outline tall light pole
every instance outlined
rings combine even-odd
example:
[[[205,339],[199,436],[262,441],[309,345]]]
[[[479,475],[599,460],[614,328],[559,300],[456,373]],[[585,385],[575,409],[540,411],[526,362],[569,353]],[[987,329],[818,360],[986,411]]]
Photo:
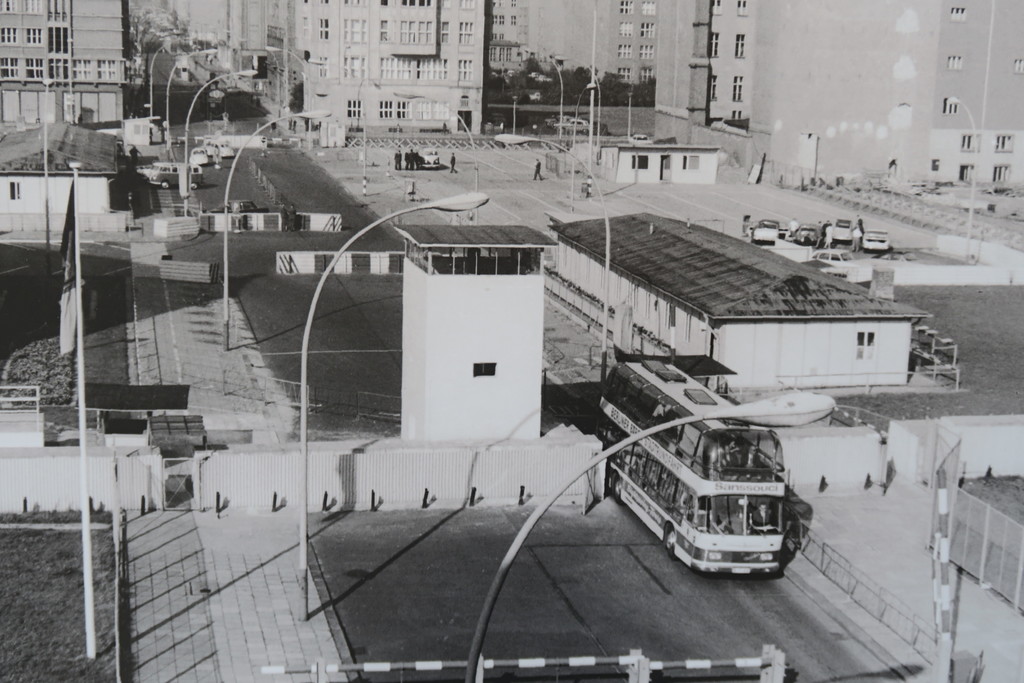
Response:
[[[591,81],[578,96],[574,112],[571,148],[575,149],[577,124],[582,97],[588,91],[592,93],[595,86]],[[570,213],[574,213],[575,174],[575,165],[577,158],[575,154],[571,154],[573,161],[570,176],[570,193],[569,197],[570,203]],[[586,168],[590,169],[590,164],[586,164]]]
[[[466,193],[405,208],[384,216],[358,231],[341,246],[323,272],[318,282],[309,308],[302,338],[300,382],[300,457],[299,550],[299,569],[301,576],[304,618],[308,618],[308,523],[307,519],[308,505],[308,350],[312,324],[314,320],[316,307],[327,278],[331,275],[342,256],[353,243],[371,230],[401,215],[428,209],[433,209],[446,212],[458,212],[476,209],[489,201],[489,196],[479,193]]]
[[[280,53],[282,57],[279,68],[284,72],[284,79],[279,79],[279,115],[282,115],[282,104],[286,97],[290,98],[290,83],[288,77],[289,73],[286,56],[289,55],[298,60],[303,66],[299,72],[303,82],[305,91],[306,74],[304,65],[307,63],[312,63],[313,60],[306,60],[293,50],[271,46],[266,46],[266,50],[271,53]],[[287,85],[286,92],[282,95],[282,82]]]
[[[74,207],[73,244],[67,248],[73,248],[75,264],[74,279],[76,318],[76,347],[78,418],[80,462],[80,492],[84,604],[87,658],[96,659],[96,643],[92,557],[90,500],[88,486],[88,470],[85,376],[84,329],[85,324],[82,299],[81,232],[79,193],[79,172],[82,162],[72,161],[68,164],[73,173],[72,200]]]
[[[362,194],[365,198],[367,194],[367,186],[368,182],[367,173],[367,158],[368,154],[367,145],[367,128],[365,118],[365,107],[361,97],[361,91],[364,83],[368,78],[364,75],[357,89],[357,99],[359,103],[359,118],[362,130]],[[370,83],[380,91],[381,87],[379,83],[372,81]]]
[[[177,64],[173,65],[168,73],[165,96],[165,114],[166,136],[166,148],[169,155],[171,149],[170,114],[170,91],[174,72],[180,67]],[[193,52],[184,55],[188,58],[200,54],[213,54],[218,51],[214,48],[207,49]]]
[[[185,124],[185,133],[183,159],[185,166],[185,187],[180,189],[184,200],[183,212],[186,217],[188,214],[188,200],[191,193],[191,166],[189,158],[189,129],[191,116],[195,105],[202,92],[216,82],[232,77],[251,77],[257,75],[255,70],[250,69],[223,74],[207,81],[194,95],[187,114]]]
[[[596,180],[592,165],[579,159],[584,165],[587,170],[592,184],[598,195],[605,226],[605,258],[604,262],[601,333],[601,381],[604,381],[607,370],[607,347],[609,312],[610,284],[611,234],[610,219],[605,202],[604,194]],[[495,136],[496,141],[508,145],[525,144],[535,142],[545,144],[560,150],[576,160],[576,155],[568,149],[552,141],[539,138],[503,134]]]
[[[229,304],[229,235],[231,227],[230,220],[230,209],[229,205],[230,191],[234,173],[239,160],[251,141],[264,130],[281,121],[298,118],[311,119],[319,119],[330,115],[329,110],[317,110],[310,112],[303,112],[282,116],[264,124],[256,129],[239,149],[232,161],[225,186],[224,199],[223,273],[223,342],[225,351],[230,350],[229,339],[229,325],[230,321]]]
[[[43,120],[43,162],[44,184],[43,192],[44,198],[44,224],[45,228],[47,283],[52,274],[50,258],[51,240],[51,227],[49,185],[49,157],[48,130],[50,114],[50,88],[54,82],[51,78],[45,78],[42,82],[44,87]]]
[[[550,56],[556,67],[556,75],[558,76],[560,87],[559,114],[557,129],[560,143],[561,141],[563,129],[562,124],[564,121],[564,114],[563,110],[564,102],[564,84],[561,70],[561,66],[564,61],[562,57],[558,55],[552,55]]]
[[[973,257],[971,249],[971,243],[973,230],[978,163],[973,163],[970,168],[971,172],[966,245],[966,257],[969,263]],[[982,144],[976,128],[975,121],[969,108],[962,100],[955,96],[948,98],[948,102],[963,107],[971,125],[972,135],[972,143],[977,143],[977,148],[973,150],[978,156],[978,162],[981,160]]]
[[[161,45],[154,53],[149,64],[149,113],[150,117],[155,116],[154,107],[154,70],[156,57],[162,52],[167,52],[166,45]],[[170,75],[173,71],[173,66],[172,69],[168,76],[170,79]]]
[[[471,146],[475,152],[476,146],[474,136],[465,122],[460,113],[457,113],[456,117],[458,123],[462,125],[469,137]],[[474,173],[475,171],[474,187],[475,191],[479,192],[479,161],[474,157]]]
[[[513,562],[526,539],[541,517],[573,483],[597,465],[620,450],[654,434],[698,421],[716,419],[734,419],[754,425],[779,426],[799,426],[827,416],[835,407],[834,400],[828,396],[813,394],[795,394],[801,398],[789,402],[770,399],[725,408],[702,415],[693,415],[669,421],[634,434],[604,450],[578,468],[556,486],[555,492],[537,506],[515,537],[501,563],[489,588],[472,640],[467,662],[465,683],[476,683],[477,669],[481,658],[483,642],[496,601]]]

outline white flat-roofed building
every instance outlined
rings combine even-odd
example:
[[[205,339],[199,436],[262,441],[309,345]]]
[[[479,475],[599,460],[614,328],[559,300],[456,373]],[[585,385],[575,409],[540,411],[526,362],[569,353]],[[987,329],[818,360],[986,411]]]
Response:
[[[402,439],[432,441],[470,439],[534,439],[540,437],[544,318],[543,251],[555,242],[534,229],[522,226],[464,226],[430,225],[397,227],[406,241],[403,288]]]
[[[615,183],[650,183],[667,182],[679,184],[715,184],[717,177],[719,148],[709,146],[645,144],[630,144],[603,148],[601,165],[605,170],[605,177],[613,178]]]

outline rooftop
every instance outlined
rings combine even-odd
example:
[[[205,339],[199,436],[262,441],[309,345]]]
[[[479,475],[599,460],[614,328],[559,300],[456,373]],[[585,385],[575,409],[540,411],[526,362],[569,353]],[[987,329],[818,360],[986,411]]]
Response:
[[[518,248],[530,247],[539,248],[554,246],[556,242],[535,229],[519,225],[405,225],[396,229],[408,240],[420,247],[495,247]]]
[[[55,123],[48,126],[47,137],[49,152],[48,166],[50,172],[70,172],[69,162],[76,161],[82,163],[81,172],[116,174],[119,139],[111,135],[64,123]],[[0,172],[42,173],[44,169],[43,162],[43,127],[10,133],[0,139]]]
[[[913,307],[871,297],[864,288],[745,242],[698,225],[648,213],[612,217],[611,267],[615,272],[665,294],[684,306],[698,310],[717,320],[769,319],[874,318],[918,319],[931,316]],[[552,226],[560,239],[603,263],[605,246],[605,228],[603,218]]]

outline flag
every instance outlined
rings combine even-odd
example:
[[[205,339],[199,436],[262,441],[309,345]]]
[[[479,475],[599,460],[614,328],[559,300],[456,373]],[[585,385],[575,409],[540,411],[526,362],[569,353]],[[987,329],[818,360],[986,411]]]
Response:
[[[60,351],[62,355],[74,350],[76,342],[77,306],[75,260],[75,224],[74,183],[72,183],[61,244],[60,253],[64,267],[64,280],[60,303]]]

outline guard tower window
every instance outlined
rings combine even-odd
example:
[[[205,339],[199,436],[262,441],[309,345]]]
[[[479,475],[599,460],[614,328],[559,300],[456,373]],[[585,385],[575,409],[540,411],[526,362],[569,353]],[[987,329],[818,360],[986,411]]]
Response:
[[[490,376],[496,376],[496,363],[474,363],[473,368],[473,377]]]

